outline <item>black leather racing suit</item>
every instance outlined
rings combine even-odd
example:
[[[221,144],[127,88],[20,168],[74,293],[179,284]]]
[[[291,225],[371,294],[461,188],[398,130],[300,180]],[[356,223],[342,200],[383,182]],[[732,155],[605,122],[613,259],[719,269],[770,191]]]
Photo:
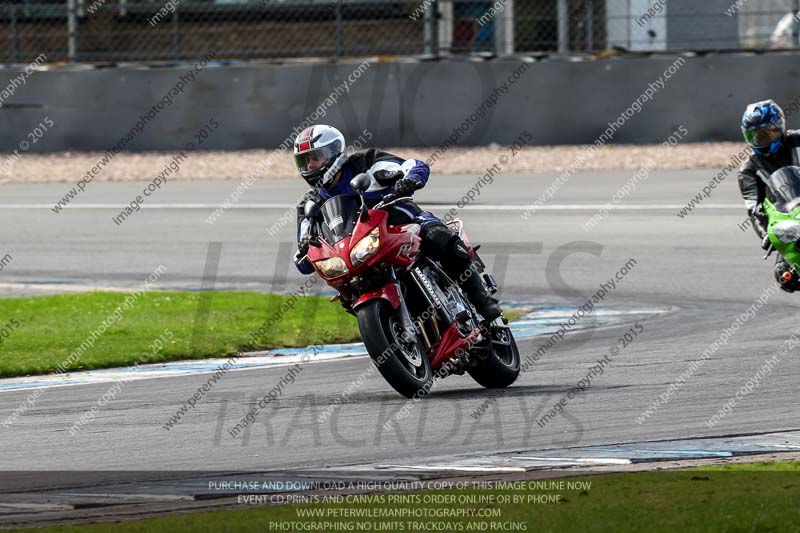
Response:
[[[772,173],[786,166],[800,166],[800,130],[791,130],[786,132],[783,145],[779,151],[772,156],[760,156],[754,153],[743,163],[739,171],[738,180],[741,193],[754,229],[759,238],[763,240],[767,233],[768,219],[763,207],[763,202],[769,193],[765,182]],[[776,260],[775,273],[776,278],[780,284],[779,276],[790,267],[779,254]],[[794,283],[791,287],[786,287],[781,283],[781,287],[792,292],[800,288],[800,284]]]

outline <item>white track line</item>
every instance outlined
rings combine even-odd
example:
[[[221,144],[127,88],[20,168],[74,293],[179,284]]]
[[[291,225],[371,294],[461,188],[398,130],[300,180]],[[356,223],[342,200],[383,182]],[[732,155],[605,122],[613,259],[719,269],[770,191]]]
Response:
[[[577,463],[595,465],[627,465],[632,463],[629,459],[608,458],[600,457],[582,458],[560,457],[546,457],[524,456],[520,455],[515,458],[531,461],[562,463]]]
[[[212,358],[145,364],[133,368],[129,367],[78,371],[65,374],[52,374],[25,376],[0,379],[0,393],[71,386],[177,377],[216,373],[230,358]],[[367,358],[366,348],[360,343],[346,343],[331,345],[324,345],[321,351],[313,347],[291,348],[279,348],[240,355],[228,372],[249,371],[257,369],[285,367],[304,362],[319,363]],[[511,324],[518,339],[527,339],[541,335],[550,335],[558,328],[553,321],[566,321],[572,312],[572,308],[535,310]],[[628,321],[631,314],[653,316],[667,312],[674,308],[601,308],[594,309],[593,315],[604,319],[592,329],[618,326]],[[532,326],[539,331],[531,331]]]
[[[82,284],[56,283],[23,283],[5,282],[0,284],[0,289],[39,291],[56,291],[60,293],[71,293],[90,292],[95,291],[110,292],[131,293],[140,289],[135,288],[131,288],[112,286]]]
[[[688,207],[684,204],[631,204],[619,205],[597,204],[549,204],[540,206],[491,204],[459,206],[454,205],[432,205],[426,206],[435,209],[448,209],[453,208],[461,210],[482,211],[548,211],[571,210],[580,211],[605,209],[611,211],[638,210],[677,210]],[[220,204],[188,203],[143,204],[140,209],[220,209]],[[237,209],[267,209],[284,210],[296,207],[291,204],[261,203],[242,203],[226,207],[224,210]],[[128,204],[117,204],[104,203],[100,204],[72,204],[62,209],[62,212],[77,209],[112,209],[117,210],[124,209]],[[52,209],[53,204],[0,204],[0,209]],[[744,204],[704,204],[696,205],[693,209],[731,209],[744,210]],[[423,201],[419,204],[425,206]]]

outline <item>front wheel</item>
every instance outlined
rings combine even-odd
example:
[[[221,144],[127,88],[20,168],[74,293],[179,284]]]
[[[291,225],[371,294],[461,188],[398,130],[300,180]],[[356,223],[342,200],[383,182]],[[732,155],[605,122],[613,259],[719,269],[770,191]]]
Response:
[[[384,301],[375,299],[362,305],[357,310],[359,331],[370,356],[383,377],[396,391],[407,398],[411,398],[418,394],[425,394],[430,391],[433,381],[433,372],[424,346],[418,335],[413,343],[407,344],[402,339],[402,321],[398,313]]]
[[[491,342],[490,347],[487,347],[488,355],[474,366],[470,366],[467,370],[471,377],[482,386],[488,388],[506,388],[515,382],[520,372],[520,354],[515,340],[510,329],[505,327],[499,328],[493,327],[490,332]]]

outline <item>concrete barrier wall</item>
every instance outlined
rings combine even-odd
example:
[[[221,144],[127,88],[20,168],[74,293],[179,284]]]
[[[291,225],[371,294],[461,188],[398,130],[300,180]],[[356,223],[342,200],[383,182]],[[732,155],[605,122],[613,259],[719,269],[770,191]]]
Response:
[[[739,119],[747,102],[772,97],[789,109],[800,97],[798,55],[789,54],[692,57],[618,57],[592,61],[526,60],[415,62],[374,62],[359,68],[359,63],[209,66],[198,72],[190,69],[130,67],[111,69],[37,71],[21,82],[20,72],[0,72],[0,151],[11,152],[27,139],[29,151],[106,150],[116,145],[125,150],[176,150],[199,140],[193,136],[212,119],[221,124],[199,147],[210,149],[246,149],[278,146],[308,118],[340,126],[351,139],[368,129],[375,144],[386,146],[438,146],[450,138],[461,146],[511,143],[525,128],[533,134],[532,145],[593,143],[606,131],[605,143],[652,143],[662,141],[680,125],[686,126],[689,141],[740,140]],[[31,132],[47,118],[54,124],[41,134]]]

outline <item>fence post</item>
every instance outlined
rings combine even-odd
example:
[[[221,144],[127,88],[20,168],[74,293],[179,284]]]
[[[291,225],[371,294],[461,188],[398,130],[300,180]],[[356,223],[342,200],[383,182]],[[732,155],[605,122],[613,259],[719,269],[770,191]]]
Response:
[[[493,22],[495,38],[495,54],[501,57],[506,56],[513,55],[515,51],[514,32],[514,23],[515,19],[514,12],[514,0],[506,0],[503,11],[496,16]]]
[[[341,57],[343,53],[344,39],[342,13],[342,2],[339,0],[337,0],[335,5],[336,31],[336,56],[337,58]]]
[[[423,53],[425,54],[438,56],[438,50],[434,43],[436,32],[436,22],[438,10],[438,1],[435,2],[426,9],[423,15],[424,19],[423,26]]]
[[[569,35],[568,4],[568,0],[558,0],[557,5],[558,29],[558,53],[565,53],[568,51],[569,43]]]
[[[454,4],[453,0],[441,0],[441,10],[437,11],[437,54],[448,53],[452,47],[454,26]]]
[[[70,63],[75,62],[77,58],[77,0],[68,0],[67,5],[68,45],[68,51],[67,58]]]
[[[173,53],[176,60],[180,59],[181,49],[181,39],[180,28],[179,11],[180,1],[175,5],[175,9],[173,15]]]
[[[10,18],[11,29],[12,49],[12,62],[19,62],[19,35],[17,25],[17,5],[13,5],[7,4],[8,8],[9,8],[11,13]]]
[[[594,25],[594,9],[593,0],[586,0],[585,4],[587,11],[587,21],[586,19],[587,29],[588,51],[593,51],[594,47]]]

